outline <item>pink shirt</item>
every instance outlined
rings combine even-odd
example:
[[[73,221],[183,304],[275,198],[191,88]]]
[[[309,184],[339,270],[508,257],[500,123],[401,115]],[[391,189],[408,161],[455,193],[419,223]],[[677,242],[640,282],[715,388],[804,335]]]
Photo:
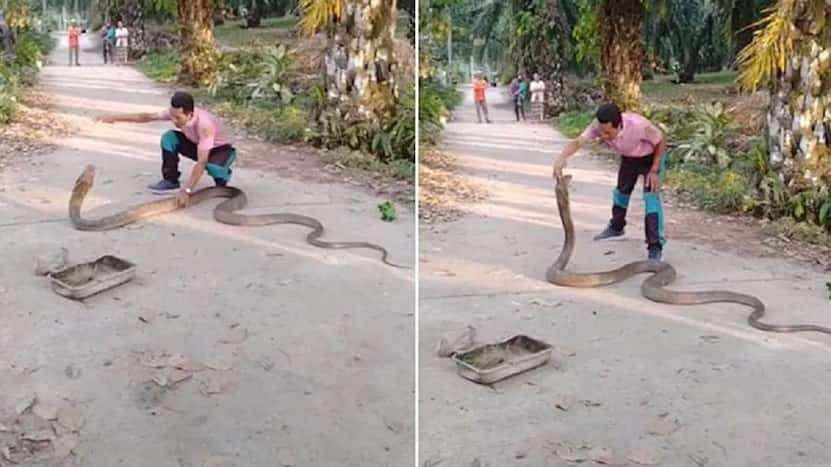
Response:
[[[628,157],[646,157],[653,154],[656,146],[664,138],[661,130],[647,119],[639,114],[624,112],[622,116],[622,127],[613,141],[607,144],[620,155]],[[592,125],[584,130],[580,136],[584,140],[594,140],[600,137],[599,131]]]
[[[199,149],[203,149],[210,150],[217,147],[232,144],[231,140],[216,116],[209,112],[195,107],[193,115],[184,128],[176,128],[183,132],[187,139],[196,144]],[[158,113],[157,116],[160,120],[172,120],[169,108]],[[200,139],[200,129],[208,129],[213,136],[209,138]]]

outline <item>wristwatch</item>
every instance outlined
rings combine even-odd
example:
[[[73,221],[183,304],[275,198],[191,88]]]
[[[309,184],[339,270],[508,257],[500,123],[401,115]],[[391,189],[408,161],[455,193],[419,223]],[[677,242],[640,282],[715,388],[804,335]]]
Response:
[[[191,195],[192,193],[192,189],[190,188],[185,188],[184,191],[186,194]]]

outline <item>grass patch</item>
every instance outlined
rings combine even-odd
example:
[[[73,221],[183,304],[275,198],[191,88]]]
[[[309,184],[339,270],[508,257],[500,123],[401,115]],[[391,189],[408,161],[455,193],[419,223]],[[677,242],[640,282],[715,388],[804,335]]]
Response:
[[[720,171],[710,167],[679,167],[666,173],[665,184],[674,189],[685,198],[706,210],[718,213],[745,212],[751,209],[755,204],[753,200],[747,193],[748,180],[746,176],[736,171],[728,169]]]
[[[287,143],[304,142],[311,131],[308,125],[308,116],[305,110],[294,105],[281,106],[265,103],[242,103],[234,101],[219,101],[214,104],[214,109],[218,115],[229,120],[262,137],[265,141],[272,142]]]
[[[298,22],[298,18],[293,16],[286,16],[282,17],[268,18],[262,20],[262,26],[258,28],[243,29],[240,26],[245,24],[245,21],[232,21],[216,27],[214,30],[214,36],[217,43],[223,46],[232,47],[236,47],[248,45],[254,42],[262,42],[272,44],[283,42],[295,31]]]
[[[167,53],[148,55],[139,65],[140,70],[149,77],[157,81],[169,83],[175,81],[177,76],[178,62],[178,53],[174,52]]]
[[[560,116],[554,122],[556,128],[565,135],[570,138],[575,138],[594,120],[594,112],[590,111],[588,112],[571,112],[565,113]]]
[[[347,147],[340,147],[325,154],[323,158],[324,162],[346,168],[356,169],[379,174],[403,180],[412,180],[415,176],[415,164],[409,160],[399,159],[393,160],[388,163],[381,162],[378,158],[366,152],[362,151],[352,150]]]
[[[682,101],[690,98],[700,101],[723,100],[726,96],[729,90],[735,86],[736,72],[727,71],[725,72],[703,73],[696,75],[694,83],[684,84],[676,84],[671,81],[678,78],[674,75],[658,75],[652,80],[643,82],[641,89],[646,99],[651,102],[660,103],[669,103],[675,101]]]

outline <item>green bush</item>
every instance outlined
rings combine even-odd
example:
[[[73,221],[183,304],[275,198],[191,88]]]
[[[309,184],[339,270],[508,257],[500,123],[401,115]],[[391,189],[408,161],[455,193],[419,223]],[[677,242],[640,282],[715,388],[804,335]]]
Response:
[[[303,140],[308,128],[308,115],[303,109],[290,105],[283,108],[277,116],[274,123],[274,136],[278,141],[287,142],[298,142]]]
[[[222,98],[232,99],[240,101],[249,100],[268,101],[279,100],[286,104],[290,102],[294,96],[289,84],[296,71],[296,67],[284,44],[277,47],[260,48],[253,50],[245,50],[223,53],[219,55],[218,70],[215,80],[208,89],[212,96]]]
[[[435,144],[438,140],[444,127],[443,119],[447,117],[450,111],[462,101],[462,94],[453,86],[444,86],[440,82],[430,79],[420,80],[419,106],[418,115],[420,128],[419,137],[422,144]]]
[[[242,103],[231,101],[221,101],[214,106],[216,113],[240,124],[248,130],[263,137],[267,141],[285,143],[300,142],[306,140],[308,129],[308,113],[301,108],[292,105],[279,107],[271,104],[261,103]]]
[[[743,175],[728,169],[721,171],[713,170],[707,167],[685,167],[668,172],[666,178],[666,184],[675,188],[680,192],[690,195],[695,203],[708,210],[721,213],[738,212],[745,212],[753,208],[755,204],[748,192],[747,178]]]
[[[391,122],[388,126],[384,133],[389,135],[388,153],[383,155],[382,159],[396,160],[403,160],[415,163],[416,131],[416,113],[415,88],[412,84],[404,93],[396,104],[393,117]]]
[[[15,97],[4,93],[0,95],[0,124],[7,124],[11,122],[16,118],[17,114],[17,101]]]
[[[569,112],[561,114],[556,121],[556,125],[560,132],[570,138],[576,138],[594,119],[594,112],[588,111],[590,112]]]

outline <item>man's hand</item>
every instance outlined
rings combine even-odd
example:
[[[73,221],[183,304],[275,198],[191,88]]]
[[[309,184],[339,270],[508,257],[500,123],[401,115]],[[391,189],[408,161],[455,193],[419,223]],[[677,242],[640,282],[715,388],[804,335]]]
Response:
[[[552,173],[554,177],[562,175],[562,171],[566,166],[567,158],[560,155],[555,161],[553,165],[553,169]]]
[[[177,204],[181,207],[187,207],[189,203],[190,199],[190,195],[183,189],[178,194],[176,198],[177,200]]]
[[[658,192],[660,188],[660,184],[658,171],[649,170],[651,171],[647,174],[646,181],[646,185],[650,192]]]

